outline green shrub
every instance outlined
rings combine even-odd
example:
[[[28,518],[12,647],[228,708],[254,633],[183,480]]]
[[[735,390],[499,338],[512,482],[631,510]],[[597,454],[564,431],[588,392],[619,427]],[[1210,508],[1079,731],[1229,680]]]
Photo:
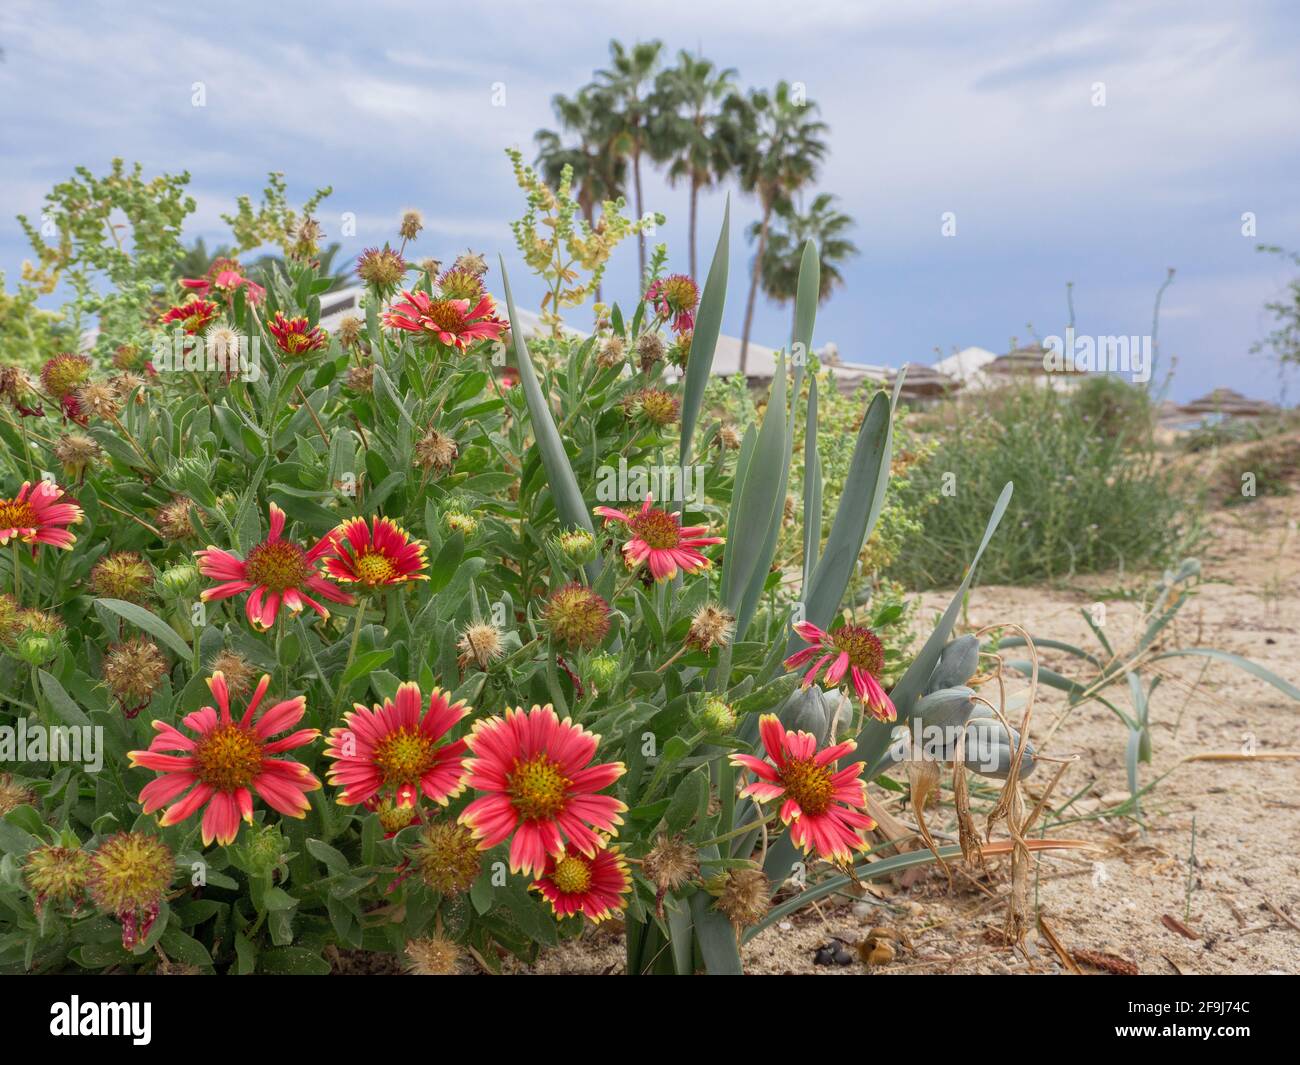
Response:
[[[1072,394],[1028,386],[967,398],[927,417],[927,423],[938,435],[938,451],[900,487],[899,502],[921,515],[921,531],[910,537],[886,573],[912,588],[946,586],[961,580],[966,559],[978,544],[966,527],[1008,479],[1018,488],[1007,517],[1006,535],[990,546],[981,571],[988,582],[1022,583],[1117,567],[1130,568],[1164,563],[1184,537],[1184,501],[1156,455],[1149,430],[1149,417],[1135,426],[1121,420],[1121,411],[1142,409],[1135,400],[1107,385],[1090,385]]]

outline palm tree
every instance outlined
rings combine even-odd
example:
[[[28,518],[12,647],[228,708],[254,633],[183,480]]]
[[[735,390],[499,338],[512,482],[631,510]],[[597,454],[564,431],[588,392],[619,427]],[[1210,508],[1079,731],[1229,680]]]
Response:
[[[609,115],[617,127],[611,144],[617,155],[631,159],[637,217],[644,218],[641,160],[643,155],[651,153],[651,120],[654,105],[650,99],[653,75],[659,62],[663,42],[657,41],[638,42],[629,49],[616,40],[610,43],[611,68],[597,71],[595,84],[605,92],[610,108]],[[638,233],[639,276],[637,290],[639,295],[644,281],[646,262],[646,242],[644,233]]]
[[[734,91],[735,68],[718,69],[712,61],[681,50],[678,55],[677,65],[662,72],[656,80],[655,141],[670,161],[667,178],[673,186],[683,179],[689,181],[689,263],[691,276],[697,279],[697,215],[699,191],[721,181],[731,168],[731,158],[718,134],[722,101]]]
[[[583,216],[589,225],[594,225],[596,207],[607,200],[614,200],[623,194],[626,177],[626,161],[610,150],[614,128],[608,119],[608,101],[594,86],[587,86],[571,98],[557,94],[552,100],[552,107],[562,131],[576,135],[577,144],[565,145],[561,132],[540,129],[534,136],[539,148],[536,164],[545,181],[554,188],[559,184],[565,165],[572,167],[577,200]]]
[[[768,232],[766,249],[760,265],[760,282],[765,295],[782,305],[795,302],[804,246],[810,239],[817,247],[821,264],[818,303],[824,302],[836,286],[844,284],[840,265],[859,252],[857,246],[843,235],[855,224],[851,217],[835,208],[836,197],[829,193],[819,193],[806,212],[802,212],[789,200],[779,201],[774,210],[773,222]],[[751,241],[759,239],[760,223],[756,222],[749,227],[748,234]],[[792,317],[792,344],[794,335],[794,321]]]
[[[740,372],[745,373],[755,302],[773,214],[779,202],[791,199],[800,188],[812,182],[828,147],[822,138],[828,127],[814,117],[819,109],[812,101],[798,102],[792,95],[788,82],[780,81],[773,91],[751,90],[745,97],[731,96],[725,106],[728,117],[724,138],[733,154],[742,189],[758,196],[762,215],[757,227],[757,246],[745,314],[740,357]]]

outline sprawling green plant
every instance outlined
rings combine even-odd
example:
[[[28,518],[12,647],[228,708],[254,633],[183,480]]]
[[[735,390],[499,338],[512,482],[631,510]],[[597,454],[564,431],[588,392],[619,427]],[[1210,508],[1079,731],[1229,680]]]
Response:
[[[778,365],[763,416],[733,451],[704,403],[729,269],[727,221],[697,307],[694,282],[653,265],[645,300],[609,311],[597,336],[527,339],[502,268],[503,318],[483,258],[469,253],[445,269],[405,262],[420,220],[403,218],[401,251],[374,249],[357,268],[368,286],[362,314],[325,333],[319,299],[330,283],[301,220],[284,258],[254,278],[229,259],[170,291],[132,369],[69,353],[51,360],[0,422],[0,543],[8,544],[0,618],[0,967],[325,973],[330,946],[402,954],[418,972],[441,971],[463,956],[490,970],[581,933],[585,921],[623,914],[630,972],[739,972],[741,938],[755,933],[788,878],[808,889],[779,908],[934,855],[868,861],[832,840],[819,843],[741,786],[778,734],[824,749],[854,736],[862,763],[844,766],[848,841],[864,847],[867,821],[851,780],[875,778],[898,760],[893,723],[968,723],[975,657],[949,637],[972,574],[1012,496],[1003,488],[958,595],[887,696],[878,681],[888,673],[868,623],[887,625],[894,606],[856,602],[853,621],[841,609],[889,488],[895,398],[878,391],[867,404],[835,507],[826,507],[817,382],[800,366]],[[798,595],[776,595],[778,551],[799,438],[804,441]],[[850,646],[854,672],[802,686],[785,660]],[[810,351],[819,284],[816,250],[803,253],[794,338]],[[969,765],[995,776],[1032,768],[1032,751],[993,725],[993,761]],[[798,780],[811,819],[826,811],[829,773],[800,755]]]

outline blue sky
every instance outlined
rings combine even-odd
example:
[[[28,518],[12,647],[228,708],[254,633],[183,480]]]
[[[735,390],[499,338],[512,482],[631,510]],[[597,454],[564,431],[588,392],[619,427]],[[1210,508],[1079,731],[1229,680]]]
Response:
[[[1281,293],[1289,275],[1284,263],[1253,250],[1260,241],[1300,248],[1299,11],[1288,3],[1103,2],[859,3],[825,0],[731,2],[414,4],[356,3],[90,4],[7,0],[0,21],[0,268],[14,278],[28,249],[13,215],[38,215],[44,191],[82,163],[102,172],[115,154],[144,163],[147,172],[189,170],[199,207],[186,234],[220,241],[236,194],[259,192],[266,170],[284,170],[296,203],[322,183],[336,189],[320,214],[327,235],[338,238],[341,213],[357,215],[358,235],[342,240],[348,255],[391,236],[401,209],[420,207],[428,225],[414,252],[447,259],[467,247],[506,255],[518,296],[532,305],[538,297],[514,251],[507,223],[523,209],[502,148],[517,144],[532,158],[534,130],[551,123],[550,96],[579,88],[606,59],[608,39],[662,38],[671,54],[684,47],[738,69],[742,86],[801,81],[829,124],[831,152],[818,182],[854,217],[860,254],[818,319],[817,341],[833,340],[850,362],[928,362],[968,344],[1006,351],[1010,338],[1063,331],[1066,281],[1074,281],[1078,330],[1095,335],[1148,333],[1153,295],[1171,265],[1179,272],[1163,303],[1161,350],[1178,361],[1172,396],[1185,400],[1221,383],[1260,398],[1278,398],[1283,384],[1273,362],[1248,350],[1270,327],[1263,303]],[[686,268],[686,193],[650,176],[646,205],[669,216],[655,238],[666,242],[674,265]],[[777,346],[788,334],[788,310],[760,304],[754,340]],[[610,287],[626,301],[635,281],[635,248],[630,242],[610,266]],[[724,203],[719,193],[701,204],[701,261],[707,262]],[[734,190],[733,264],[748,260],[740,235],[757,205]],[[742,269],[734,268],[724,330],[739,334],[746,295]],[[957,236],[941,236],[943,212],[956,214]],[[1258,236],[1241,235],[1244,212],[1254,212]],[[206,107],[190,104],[195,81],[206,85]],[[1097,82],[1105,84],[1105,107],[1092,105]],[[495,84],[505,87],[505,106],[492,106]]]

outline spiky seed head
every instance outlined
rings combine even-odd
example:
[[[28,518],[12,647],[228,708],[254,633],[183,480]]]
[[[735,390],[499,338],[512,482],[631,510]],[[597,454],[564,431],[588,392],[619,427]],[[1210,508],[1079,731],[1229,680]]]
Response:
[[[92,567],[89,577],[91,588],[98,597],[119,599],[138,604],[149,598],[154,581],[153,569],[139,554],[129,551],[121,551],[104,556]]]
[[[93,901],[103,912],[117,915],[155,912],[174,877],[175,869],[172,850],[158,837],[142,832],[121,832],[103,842],[91,857],[89,887]]]
[[[77,389],[75,393],[78,405],[83,412],[89,412],[100,418],[113,419],[121,410],[121,398],[113,386],[106,382],[88,382]]]
[[[416,209],[408,209],[403,213],[399,228],[399,234],[405,241],[414,241],[424,227],[422,213]]]
[[[427,825],[410,854],[411,860],[421,878],[430,889],[443,896],[452,897],[468,892],[480,873],[481,857],[472,833],[466,826],[448,818],[440,818]]]
[[[354,315],[347,315],[338,323],[337,332],[341,345],[345,348],[350,348],[356,346],[362,338],[364,326],[360,318]]]
[[[173,600],[192,598],[198,589],[199,575],[198,569],[193,565],[186,562],[169,566],[159,575],[157,585],[161,594]]]
[[[680,409],[678,399],[666,390],[646,388],[632,393],[624,403],[629,416],[642,416],[654,426],[662,428],[677,421]]]
[[[666,347],[662,337],[659,333],[647,332],[639,337],[636,344],[636,352],[641,371],[646,372],[654,366],[663,361],[666,353]]]
[[[572,649],[593,649],[602,642],[610,628],[610,608],[605,599],[579,582],[571,582],[554,591],[543,606],[542,617],[553,640],[564,647]]]
[[[474,306],[486,292],[480,273],[475,272],[458,267],[454,267],[439,276],[436,282],[443,298],[465,300]]]
[[[103,455],[103,450],[99,443],[84,433],[74,431],[65,433],[56,441],[54,449],[55,456],[60,463],[67,477],[80,480],[88,468],[99,461]]]
[[[459,454],[457,443],[453,437],[430,426],[415,444],[413,465],[427,471],[446,472],[454,466]]]
[[[418,813],[417,807],[399,805],[390,798],[383,798],[376,805],[375,810],[382,830],[389,836],[394,835],[413,824]]]
[[[90,359],[83,355],[70,353],[61,353],[46,361],[40,372],[41,381],[45,391],[61,401],[73,394],[89,377],[92,365]]]
[[[17,781],[8,773],[0,773],[0,817],[23,805],[34,805],[37,798],[35,793]]]
[[[351,366],[345,378],[345,387],[350,391],[359,395],[370,394],[373,390],[373,383],[374,375],[373,366]]]
[[[688,645],[700,651],[707,652],[717,646],[725,646],[729,644],[734,633],[734,616],[717,603],[706,603],[697,610],[692,619],[686,639]]]
[[[247,658],[237,652],[224,648],[209,662],[209,675],[218,671],[223,674],[231,695],[237,699],[247,695],[251,692],[257,671]]]
[[[470,273],[481,276],[486,274],[488,269],[487,262],[483,254],[472,250],[468,250],[456,259],[453,265],[453,269]]]
[[[760,869],[742,867],[732,869],[722,876],[716,907],[729,918],[734,926],[739,929],[752,925],[765,916],[770,908],[770,882]]]
[[[597,554],[597,542],[595,536],[586,529],[577,528],[562,531],[555,539],[555,545],[563,556],[570,562],[577,565],[582,565],[594,560]]]
[[[408,941],[405,948],[408,970],[411,974],[436,976],[453,975],[456,971],[461,952],[457,944],[441,934],[436,934]]]
[[[68,903],[81,904],[91,875],[91,857],[82,850],[55,845],[45,845],[30,851],[24,860],[23,871],[25,881],[35,897],[38,911],[49,902],[59,907]]]
[[[133,636],[118,644],[111,645],[105,655],[102,666],[103,679],[114,696],[119,700],[128,716],[132,716],[152,698],[167,670],[167,663],[157,644],[145,637]]]
[[[731,732],[735,727],[737,720],[736,712],[730,704],[715,695],[711,695],[704,700],[700,707],[699,714],[700,724],[709,732],[715,734],[726,734]]]
[[[619,671],[619,659],[615,656],[603,653],[594,656],[587,662],[586,675],[593,688],[599,691],[607,691],[617,678]]]
[[[602,368],[607,368],[624,365],[626,354],[623,338],[616,336],[611,336],[602,343],[597,358],[598,365]]]
[[[657,837],[654,845],[643,860],[643,870],[647,878],[654,882],[660,893],[675,891],[690,881],[697,878],[700,870],[697,849],[680,835],[670,836],[661,832]]]
[[[742,439],[740,434],[732,425],[722,425],[719,430],[719,440],[722,447],[726,450],[737,450],[741,447]]]
[[[401,283],[406,270],[406,262],[398,252],[386,246],[382,248],[367,248],[358,259],[357,272],[364,282],[378,292],[385,294],[393,292]]]
[[[457,647],[459,651],[458,662],[463,669],[472,662],[481,670],[486,670],[491,663],[501,658],[504,654],[504,647],[501,630],[495,625],[488,622],[477,622],[469,625],[464,629],[457,643]]]
[[[178,541],[194,536],[195,532],[191,519],[193,505],[190,499],[178,496],[159,509],[156,518],[157,529],[167,541]]]

